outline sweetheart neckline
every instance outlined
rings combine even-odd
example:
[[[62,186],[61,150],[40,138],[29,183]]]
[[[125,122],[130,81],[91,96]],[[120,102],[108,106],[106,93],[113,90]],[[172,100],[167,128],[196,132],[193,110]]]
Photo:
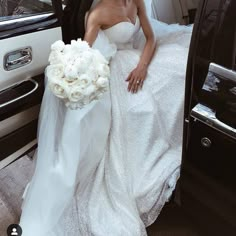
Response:
[[[118,25],[123,23],[127,23],[133,25],[135,27],[139,18],[138,17],[137,15],[136,18],[135,23],[133,23],[130,21],[122,21],[117,23],[106,29],[101,30],[104,31],[105,31],[110,29]]]

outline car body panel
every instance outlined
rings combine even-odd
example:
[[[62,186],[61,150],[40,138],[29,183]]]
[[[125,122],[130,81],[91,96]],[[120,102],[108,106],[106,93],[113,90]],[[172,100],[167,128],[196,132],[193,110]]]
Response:
[[[32,78],[32,77],[43,73],[48,63],[48,58],[51,44],[57,40],[61,38],[62,33],[61,32],[61,27],[56,27],[58,28],[54,28],[37,32],[25,34],[18,36],[0,40],[0,49],[1,47],[0,56],[0,72],[1,76],[0,81],[0,90],[1,90],[15,83],[25,79]],[[26,48],[31,46],[32,52],[32,61],[27,65],[21,67],[17,69],[10,71],[6,71],[4,68],[4,56],[8,53],[22,48]],[[43,40],[37,40],[41,38]]]
[[[28,14],[28,11],[31,5],[26,1],[22,1],[25,3],[24,10],[27,8],[26,14],[21,15],[21,17],[10,17],[0,18],[0,84],[0,170],[29,151],[35,148],[37,144],[37,129],[39,112],[44,90],[44,73],[45,69],[48,64],[48,60],[51,44],[58,40],[62,39],[62,30],[58,15],[53,12],[34,12],[34,10]],[[56,1],[57,6],[53,6],[55,10],[61,8],[61,1]],[[40,3],[38,6],[45,6]]]

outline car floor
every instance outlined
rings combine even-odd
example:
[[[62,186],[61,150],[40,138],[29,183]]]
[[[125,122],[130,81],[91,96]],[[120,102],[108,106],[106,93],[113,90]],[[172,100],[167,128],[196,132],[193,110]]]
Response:
[[[7,236],[6,231],[7,227],[11,224],[18,223],[21,211],[22,197],[25,187],[31,178],[34,168],[34,162],[29,158],[25,156],[4,169],[0,170],[0,236]],[[148,227],[147,231],[149,236],[201,236],[195,231],[194,226],[179,208],[174,204],[167,204],[162,211],[156,222],[152,226]]]

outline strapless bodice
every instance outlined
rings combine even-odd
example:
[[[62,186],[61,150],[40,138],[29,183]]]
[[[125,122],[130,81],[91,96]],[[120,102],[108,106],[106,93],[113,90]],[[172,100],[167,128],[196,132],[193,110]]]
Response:
[[[110,42],[116,44],[118,50],[119,49],[126,49],[133,48],[133,43],[134,35],[138,32],[140,28],[140,23],[138,15],[136,18],[135,24],[132,23],[127,21],[123,21],[118,23],[107,29],[103,30],[104,34],[106,35]]]

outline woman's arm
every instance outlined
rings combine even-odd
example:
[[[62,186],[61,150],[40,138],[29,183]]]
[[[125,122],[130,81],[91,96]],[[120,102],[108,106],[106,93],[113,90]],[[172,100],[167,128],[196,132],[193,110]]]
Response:
[[[138,13],[141,24],[144,34],[146,38],[146,43],[142,54],[140,60],[139,64],[140,66],[144,65],[148,66],[151,60],[156,46],[156,42],[154,34],[149,21],[148,17],[147,17],[145,5],[143,0],[138,0]]]
[[[156,46],[156,42],[155,37],[148,19],[146,12],[145,5],[143,0],[136,0],[136,2],[138,9],[138,14],[143,31],[146,38],[146,43],[139,62],[137,66],[130,74],[127,80],[128,82],[129,80],[128,91],[135,93],[140,89],[142,88],[144,80],[145,80],[149,63],[150,63],[154,53]]]
[[[85,21],[85,33],[84,40],[88,42],[89,45],[92,46],[94,42],[95,41],[98,34],[99,30],[101,26],[101,25],[99,21],[98,13],[97,11],[93,11],[87,15]]]

